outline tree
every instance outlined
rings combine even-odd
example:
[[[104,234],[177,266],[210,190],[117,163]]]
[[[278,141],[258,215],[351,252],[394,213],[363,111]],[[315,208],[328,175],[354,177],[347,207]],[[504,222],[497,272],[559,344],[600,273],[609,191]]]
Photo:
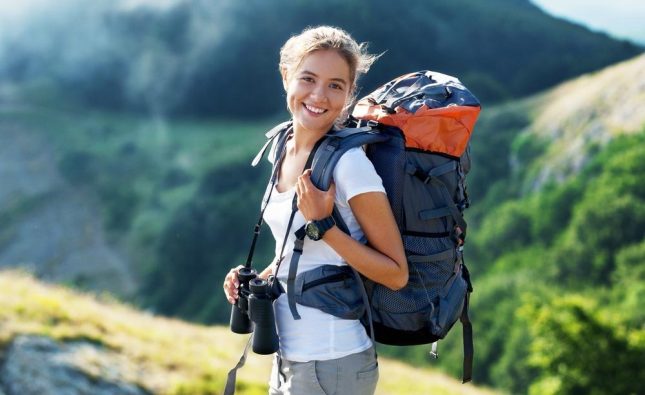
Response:
[[[531,354],[529,361],[532,365],[542,370],[541,378],[530,386],[529,394],[582,394],[601,395],[619,394],[623,395],[640,393],[645,377],[645,372],[642,368],[642,357],[645,352],[645,338],[643,329],[628,330],[621,322],[622,317],[616,317],[608,306],[603,309],[600,302],[587,295],[564,295],[541,302],[533,301],[527,303],[522,310],[523,316],[532,323],[531,330],[533,339],[530,349]]]

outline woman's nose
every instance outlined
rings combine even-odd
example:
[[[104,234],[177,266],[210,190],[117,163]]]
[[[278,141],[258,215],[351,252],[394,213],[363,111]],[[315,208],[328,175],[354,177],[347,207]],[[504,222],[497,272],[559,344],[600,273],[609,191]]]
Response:
[[[321,84],[317,84],[312,90],[310,94],[312,98],[314,98],[321,101],[325,99],[326,96],[324,86]]]

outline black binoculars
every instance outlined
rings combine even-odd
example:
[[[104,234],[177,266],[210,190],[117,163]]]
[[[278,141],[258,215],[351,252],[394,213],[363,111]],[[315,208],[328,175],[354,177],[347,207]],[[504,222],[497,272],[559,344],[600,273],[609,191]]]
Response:
[[[265,280],[257,277],[257,273],[254,269],[245,267],[239,270],[238,279],[240,283],[237,302],[233,305],[231,310],[230,327],[232,332],[240,334],[246,334],[254,332],[252,344],[253,351],[258,354],[271,354],[277,351],[279,345],[275,322],[273,306],[274,297],[271,292],[270,284]]]

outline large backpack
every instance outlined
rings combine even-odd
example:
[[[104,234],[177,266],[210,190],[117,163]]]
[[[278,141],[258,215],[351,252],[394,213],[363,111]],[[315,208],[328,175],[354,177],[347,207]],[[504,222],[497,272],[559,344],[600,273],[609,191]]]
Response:
[[[436,341],[443,338],[458,319],[462,320],[464,347],[464,382],[471,380],[473,350],[471,325],[468,316],[469,293],[473,290],[463,258],[463,246],[468,228],[462,214],[469,204],[464,178],[470,169],[469,140],[480,110],[479,101],[456,78],[430,71],[421,71],[402,76],[384,85],[358,102],[353,112],[354,124],[326,137],[315,154],[312,166],[312,182],[323,190],[328,190],[335,164],[346,150],[365,144],[367,154],[382,180],[402,237],[409,268],[409,283],[397,292],[364,278],[370,305],[375,340],[381,343],[393,345],[413,345],[433,343],[432,354],[436,357]],[[343,221],[336,214],[336,223]]]

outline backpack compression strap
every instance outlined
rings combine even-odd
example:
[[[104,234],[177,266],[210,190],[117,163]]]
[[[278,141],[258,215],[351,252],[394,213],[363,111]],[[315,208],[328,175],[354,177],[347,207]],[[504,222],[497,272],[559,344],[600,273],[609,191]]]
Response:
[[[455,222],[461,229],[461,233],[459,236],[462,240],[466,237],[467,225],[460,210],[455,204],[446,186],[438,177],[444,174],[458,170],[458,165],[457,161],[452,161],[432,169],[427,173],[409,163],[406,166],[407,173],[416,177],[426,184],[429,183],[434,184],[440,192],[447,205],[437,209],[427,210],[423,210],[419,212],[420,219],[425,220],[449,216],[451,216]]]
[[[473,336],[472,325],[468,315],[469,303],[470,295],[473,290],[470,279],[470,275],[466,265],[462,263],[462,277],[466,280],[468,288],[465,297],[464,305],[460,319],[462,326],[462,332],[464,352],[462,384],[471,381],[472,377],[472,370],[474,354]]]

